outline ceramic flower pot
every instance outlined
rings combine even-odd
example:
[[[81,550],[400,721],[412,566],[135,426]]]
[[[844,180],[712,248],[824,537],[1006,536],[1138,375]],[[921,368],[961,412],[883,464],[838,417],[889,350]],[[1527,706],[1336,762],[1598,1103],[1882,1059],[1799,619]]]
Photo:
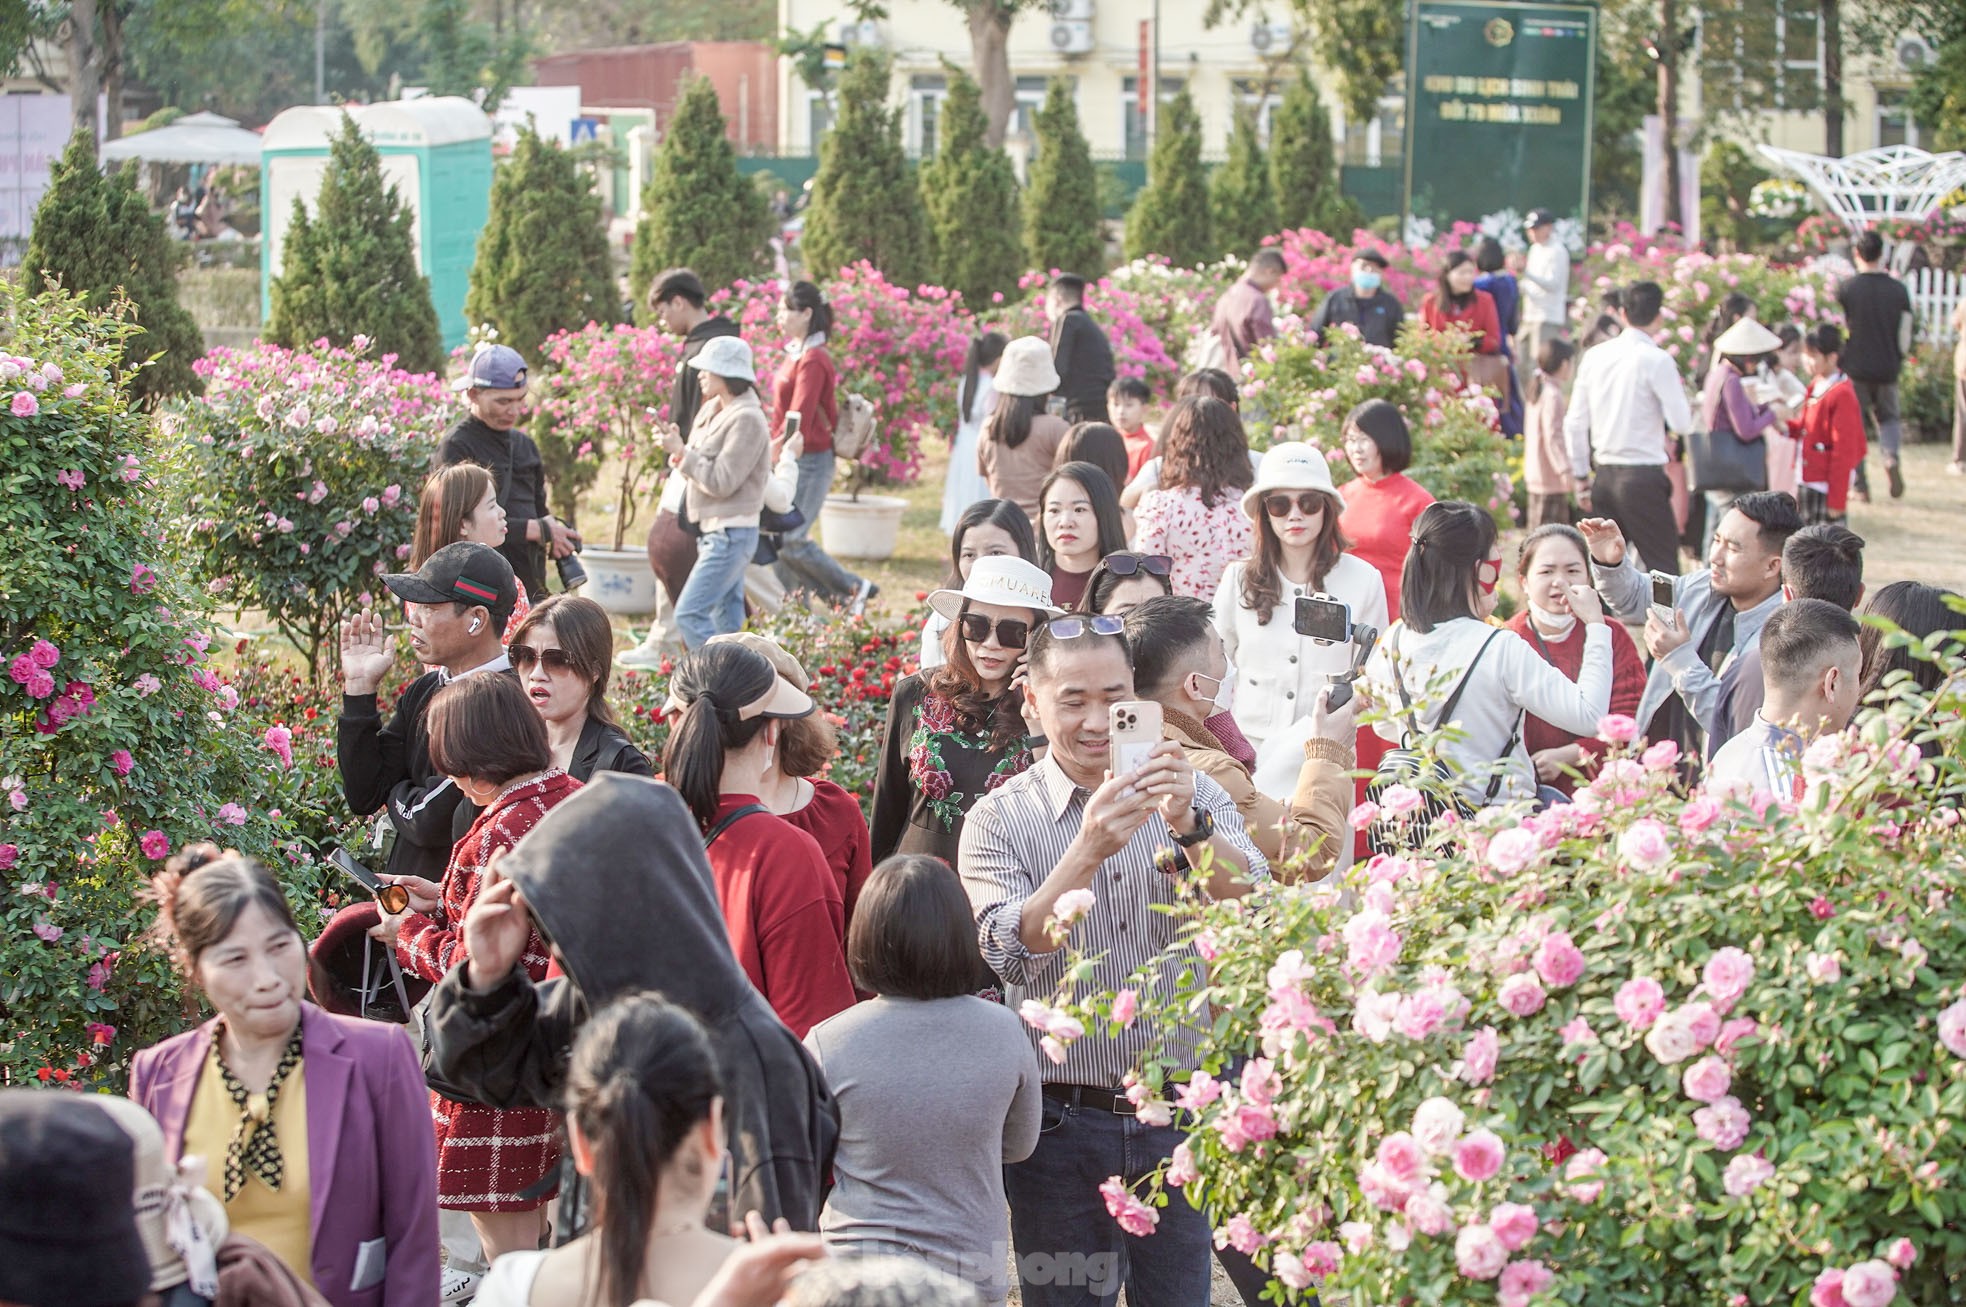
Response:
[[[857,499],[844,495],[829,495],[821,514],[820,529],[823,543],[828,552],[838,558],[881,560],[891,557],[896,547],[899,529],[906,501],[897,497],[863,494]]]
[[[588,546],[579,556],[589,575],[589,582],[579,592],[599,603],[609,613],[625,615],[644,615],[654,611],[657,603],[658,582],[650,567],[646,551],[602,549]]]

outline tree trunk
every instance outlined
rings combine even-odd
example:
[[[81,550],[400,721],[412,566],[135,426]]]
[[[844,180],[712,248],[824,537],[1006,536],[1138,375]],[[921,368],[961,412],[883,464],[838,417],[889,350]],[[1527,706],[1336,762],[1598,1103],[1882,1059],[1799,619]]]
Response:
[[[1678,93],[1679,28],[1677,14],[1677,0],[1661,0],[1659,36],[1657,40],[1659,62],[1656,112],[1660,118],[1666,186],[1665,223],[1683,226],[1683,207],[1676,113]]]
[[[123,15],[119,7],[123,0],[100,0],[99,9],[102,28],[102,39],[98,51],[102,70],[101,77],[105,103],[103,130],[105,140],[120,139],[122,126],[123,52]]]
[[[97,130],[97,103],[101,85],[96,39],[97,9],[96,0],[71,0],[70,37],[68,47],[69,87],[75,131],[87,130],[93,139]]]
[[[970,0],[965,4],[972,47],[974,72],[981,91],[982,104],[987,120],[985,143],[988,148],[996,149],[1002,146],[1015,101],[1013,81],[1007,54],[1007,41],[1014,9],[1006,0]]]
[[[1821,31],[1823,43],[1823,105],[1825,136],[1824,153],[1830,157],[1842,157],[1844,153],[1844,111],[1842,87],[1841,30],[1839,0],[1820,0]]]

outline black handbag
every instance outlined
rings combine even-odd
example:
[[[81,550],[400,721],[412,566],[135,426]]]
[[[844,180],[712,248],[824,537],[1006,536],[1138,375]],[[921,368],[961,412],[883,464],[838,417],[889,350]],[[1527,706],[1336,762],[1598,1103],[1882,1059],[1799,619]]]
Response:
[[[1686,437],[1690,489],[1695,492],[1743,493],[1763,491],[1768,488],[1765,439],[1761,437],[1743,441],[1730,431],[1702,431],[1694,431]]]

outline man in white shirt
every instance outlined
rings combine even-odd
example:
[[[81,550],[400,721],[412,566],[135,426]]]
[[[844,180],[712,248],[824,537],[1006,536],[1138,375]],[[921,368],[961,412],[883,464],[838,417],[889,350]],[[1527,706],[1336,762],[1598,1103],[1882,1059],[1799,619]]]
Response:
[[[1516,356],[1524,384],[1535,369],[1542,343],[1566,333],[1568,308],[1569,254],[1566,246],[1554,236],[1555,215],[1546,208],[1536,208],[1525,219],[1524,226],[1530,245],[1518,276],[1522,290],[1521,321],[1517,339]]]
[[[1663,292],[1655,282],[1639,282],[1625,289],[1619,315],[1626,329],[1582,354],[1563,427],[1579,496],[1587,511],[1616,522],[1625,540],[1640,552],[1644,568],[1679,575],[1679,528],[1673,513],[1670,484],[1664,469],[1671,456],[1670,434],[1690,432],[1694,421],[1677,365],[1651,336],[1663,306]]]
[[[1858,705],[1861,658],[1858,623],[1849,611],[1824,599],[1795,599],[1781,606],[1767,620],[1759,637],[1765,699],[1751,727],[1730,739],[1711,759],[1708,784],[1734,784],[1783,799],[1799,798],[1800,756],[1811,740],[1846,727]]]

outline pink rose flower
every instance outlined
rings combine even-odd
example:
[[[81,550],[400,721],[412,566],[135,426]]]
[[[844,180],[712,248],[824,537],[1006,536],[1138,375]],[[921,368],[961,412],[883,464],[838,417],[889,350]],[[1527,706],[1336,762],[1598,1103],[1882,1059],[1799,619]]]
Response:
[[[1111,1019],[1124,1028],[1130,1028],[1138,1015],[1138,992],[1131,987],[1120,991],[1115,995],[1111,1010]]]
[[[1712,1005],[1706,1002],[1696,1001],[1684,1005],[1678,1010],[1686,1019],[1689,1031],[1699,1048],[1704,1048],[1714,1043],[1720,1034],[1721,1018]]]
[[[1744,995],[1755,974],[1755,964],[1752,958],[1740,948],[1729,946],[1719,950],[1710,957],[1702,972],[1703,985],[1709,996],[1722,1004],[1731,1004]]]
[[[157,579],[152,569],[146,564],[140,562],[133,565],[129,588],[132,594],[141,596],[148,593],[155,587]]]
[[[1199,1178],[1200,1173],[1195,1163],[1191,1148],[1185,1141],[1175,1147],[1164,1175],[1166,1183],[1171,1186],[1179,1187],[1192,1183]]]
[[[1811,1307],[1848,1307],[1841,1291],[1845,1273],[1839,1268],[1829,1268],[1820,1273],[1812,1286],[1810,1296]]]
[[[1635,1029],[1646,1029],[1656,1021],[1664,1007],[1664,993],[1658,982],[1650,977],[1640,976],[1626,982],[1619,989],[1614,999],[1614,1011],[1626,1025]]]
[[[1380,817],[1380,806],[1370,801],[1365,801],[1352,808],[1348,816],[1348,823],[1355,832],[1364,830]]]
[[[1754,1036],[1759,1028],[1757,1022],[1750,1018],[1737,1018],[1724,1022],[1713,1044],[1715,1051],[1724,1055],[1731,1055],[1735,1046],[1740,1040]]]
[[[142,834],[139,840],[140,850],[146,858],[153,860],[162,860],[168,855],[170,848],[168,839],[161,830],[150,830]]]
[[[1383,811],[1396,816],[1403,816],[1419,809],[1424,801],[1420,792],[1415,788],[1401,784],[1394,784],[1386,789],[1381,796]]]
[[[1535,975],[1528,972],[1521,972],[1510,976],[1503,982],[1498,991],[1498,1000],[1505,1009],[1516,1016],[1529,1016],[1542,1009],[1546,1001],[1545,991]]]
[[[1088,914],[1095,905],[1095,897],[1090,889],[1076,889],[1061,894],[1054,903],[1053,917],[1058,925],[1068,927]]]
[[[1633,869],[1641,871],[1654,871],[1664,867],[1671,861],[1673,854],[1665,827],[1653,818],[1640,818],[1619,837],[1618,850],[1621,859]]]
[[[1731,1070],[1721,1057],[1710,1055],[1692,1064],[1683,1074],[1682,1085],[1687,1097],[1703,1103],[1714,1103],[1726,1096],[1731,1085]]]
[[[1438,995],[1424,990],[1417,993],[1399,997],[1392,1025],[1404,1037],[1416,1040],[1424,1039],[1440,1027],[1446,1017],[1446,1009]]]
[[[1962,998],[1941,1011],[1937,1019],[1937,1029],[1940,1040],[1946,1049],[1958,1057],[1966,1058],[1966,998]]]
[[[1389,1135],[1380,1143],[1376,1157],[1385,1174],[1396,1184],[1409,1189],[1417,1185],[1428,1175],[1427,1151],[1411,1133],[1400,1131]]]
[[[39,404],[35,394],[24,390],[16,392],[11,401],[11,413],[18,418],[28,418],[36,416],[39,411]]]
[[[1434,1096],[1425,1100],[1416,1110],[1413,1120],[1412,1135],[1429,1155],[1444,1156],[1449,1152],[1465,1126],[1465,1113],[1451,1100],[1442,1096]]]
[[[1641,754],[1640,763],[1646,770],[1656,772],[1670,770],[1677,764],[1680,754],[1679,746],[1675,740],[1667,739],[1651,745]]]
[[[1461,1275],[1472,1280],[1492,1280],[1500,1274],[1508,1260],[1508,1250],[1497,1235],[1485,1225],[1469,1225],[1462,1228],[1457,1235],[1455,1244],[1456,1264]]]
[[[1580,1015],[1559,1028],[1559,1034],[1565,1046],[1594,1043],[1598,1038],[1584,1017]]]
[[[1534,959],[1534,968],[1546,984],[1560,988],[1574,984],[1581,976],[1585,968],[1585,959],[1567,932],[1558,931],[1546,936],[1537,949]]]
[[[56,474],[56,480],[58,484],[72,491],[79,491],[86,481],[83,472],[78,469],[66,469]]]
[[[1695,1038],[1686,1008],[1682,1007],[1666,1014],[1651,1026],[1645,1037],[1645,1047],[1664,1065],[1673,1065],[1698,1053],[1703,1045]]]
[[[1719,800],[1703,792],[1693,797],[1680,812],[1678,825],[1682,834],[1690,836],[1699,834],[1711,827],[1721,814],[1722,810]]]
[[[1694,1112],[1694,1120],[1698,1137],[1710,1143],[1719,1151],[1734,1151],[1745,1141],[1751,1126],[1751,1117],[1734,1096],[1724,1095]]]
[[[1245,1255],[1251,1255],[1267,1242],[1246,1213],[1238,1213],[1214,1234],[1216,1248],[1232,1248]]]
[[[1634,718],[1621,714],[1607,714],[1598,721],[1596,729],[1597,738],[1608,744],[1617,745],[1629,744],[1639,736],[1639,725]]]
[[[284,767],[291,768],[293,764],[291,729],[277,724],[268,728],[264,734],[262,742],[265,748],[275,753],[281,760]]]
[[[1432,1237],[1444,1236],[1455,1228],[1455,1219],[1451,1208],[1446,1199],[1445,1185],[1436,1183],[1410,1196],[1405,1204],[1404,1215],[1416,1231]]]
[[[1499,1034],[1493,1026],[1487,1026],[1470,1038],[1464,1050],[1460,1078],[1466,1083],[1477,1086],[1487,1084],[1493,1079],[1499,1059]]]
[[[1897,1271],[1884,1261],[1873,1259],[1857,1263],[1845,1269],[1841,1287],[1842,1295],[1847,1307],[1887,1307],[1897,1296]]]
[[[19,850],[17,845],[12,843],[0,844],[0,870],[10,870],[14,868],[18,861]]]
[[[1139,1238],[1152,1234],[1158,1223],[1159,1213],[1135,1197],[1118,1176],[1112,1176],[1100,1185],[1099,1189],[1109,1213],[1126,1233]]]
[[[1490,1178],[1499,1171],[1505,1157],[1504,1145],[1498,1136],[1485,1127],[1470,1133],[1454,1145],[1453,1165],[1457,1174],[1469,1182],[1479,1182]]]
[[[1487,861],[1496,871],[1506,876],[1515,876],[1534,862],[1540,849],[1540,842],[1534,832],[1519,826],[1498,832],[1490,839],[1487,849]]]
[[[1510,1252],[1519,1251],[1535,1236],[1540,1224],[1534,1209],[1523,1204],[1505,1202],[1497,1204],[1491,1211],[1488,1224]]]
[[[62,928],[44,920],[39,920],[32,927],[33,933],[44,942],[51,943],[59,941],[64,933]]]
[[[1607,1160],[1602,1150],[1593,1148],[1582,1150],[1570,1157],[1565,1165],[1566,1191],[1573,1200],[1585,1204],[1593,1203],[1601,1194],[1605,1182],[1598,1176]]]
[[[49,670],[59,662],[60,650],[56,645],[44,639],[36,639],[25,656],[33,666]]]
[[[1730,1197],[1744,1197],[1774,1175],[1774,1167],[1766,1159],[1754,1154],[1742,1154],[1735,1157],[1730,1161],[1723,1175],[1723,1188]]]
[[[228,802],[219,808],[216,818],[219,823],[241,826],[246,823],[248,815],[246,809],[234,802]]]
[[[1504,1269],[1498,1283],[1498,1307],[1523,1307],[1537,1295],[1545,1291],[1553,1281],[1554,1275],[1543,1262],[1535,1260],[1518,1260],[1510,1262]]]
[[[1342,934],[1349,950],[1347,964],[1363,976],[1372,976],[1388,970],[1397,962],[1403,942],[1402,937],[1392,928],[1386,912],[1366,907],[1352,916],[1345,924]]]
[[[131,753],[127,750],[118,749],[112,752],[111,762],[115,775],[119,777],[125,777],[133,770],[134,762]]]
[[[1900,1237],[1888,1245],[1884,1259],[1892,1266],[1900,1270],[1908,1269],[1916,1262],[1917,1252],[1915,1245],[1907,1238]]]

